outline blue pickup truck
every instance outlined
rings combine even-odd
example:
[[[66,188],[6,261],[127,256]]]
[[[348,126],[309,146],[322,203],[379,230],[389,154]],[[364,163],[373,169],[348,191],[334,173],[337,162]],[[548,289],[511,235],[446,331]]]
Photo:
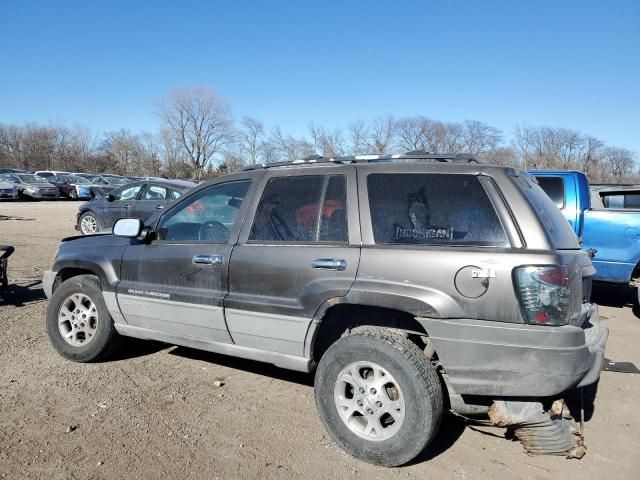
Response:
[[[597,271],[594,280],[619,284],[630,285],[640,292],[640,209],[606,206],[600,201],[592,201],[592,194],[598,194],[590,191],[588,179],[582,172],[570,171],[536,170],[529,172],[536,177],[539,184],[556,204],[581,240],[583,249],[587,250],[592,249],[594,253],[592,262]]]

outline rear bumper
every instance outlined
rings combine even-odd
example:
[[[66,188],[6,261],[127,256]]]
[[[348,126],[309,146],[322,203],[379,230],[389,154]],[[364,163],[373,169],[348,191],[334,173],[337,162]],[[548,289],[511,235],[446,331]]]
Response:
[[[608,334],[608,329],[600,325],[597,305],[589,305],[584,312],[584,328],[573,326],[552,327],[463,319],[446,320],[418,318],[432,340],[439,358],[446,372],[448,383],[456,394],[498,397],[549,397],[558,395],[577,386],[585,386],[597,381],[602,367]]]
[[[582,387],[590,385],[598,381],[604,362],[604,356],[609,334],[609,329],[600,324],[597,306],[593,305],[594,309],[588,319],[589,325],[584,329],[585,335],[585,342],[590,354],[589,359],[590,367],[586,374],[578,384],[577,387]]]

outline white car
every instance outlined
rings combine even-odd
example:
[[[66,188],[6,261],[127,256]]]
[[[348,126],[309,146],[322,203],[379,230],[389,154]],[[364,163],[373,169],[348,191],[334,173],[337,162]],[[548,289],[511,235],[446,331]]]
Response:
[[[59,171],[46,170],[44,171],[38,171],[34,172],[34,174],[47,179],[54,176],[61,175],[69,175],[70,173],[71,172]]]
[[[14,199],[18,197],[18,192],[16,186],[12,183],[0,180],[0,199]]]

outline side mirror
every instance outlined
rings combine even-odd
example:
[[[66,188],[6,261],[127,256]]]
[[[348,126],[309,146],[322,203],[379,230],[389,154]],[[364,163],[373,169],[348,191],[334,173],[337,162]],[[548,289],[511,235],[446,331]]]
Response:
[[[108,202],[112,202],[116,200],[115,196],[111,193],[109,193],[106,198]]]
[[[117,236],[129,238],[134,238],[139,237],[141,233],[143,228],[143,224],[141,220],[132,218],[123,218],[115,222],[113,229],[113,234]]]

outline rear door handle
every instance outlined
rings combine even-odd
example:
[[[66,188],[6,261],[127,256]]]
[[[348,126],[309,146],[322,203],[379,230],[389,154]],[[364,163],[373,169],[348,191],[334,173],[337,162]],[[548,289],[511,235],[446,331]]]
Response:
[[[344,259],[321,258],[319,259],[315,259],[311,261],[311,268],[317,269],[343,271],[347,268],[347,261]]]
[[[128,209],[132,207],[132,205],[126,205],[122,208]]]
[[[158,209],[162,209],[165,207],[162,205],[156,205],[156,207],[154,208]]]
[[[198,265],[205,265],[218,266],[222,265],[223,261],[223,257],[220,255],[197,255],[192,258],[192,263]]]

